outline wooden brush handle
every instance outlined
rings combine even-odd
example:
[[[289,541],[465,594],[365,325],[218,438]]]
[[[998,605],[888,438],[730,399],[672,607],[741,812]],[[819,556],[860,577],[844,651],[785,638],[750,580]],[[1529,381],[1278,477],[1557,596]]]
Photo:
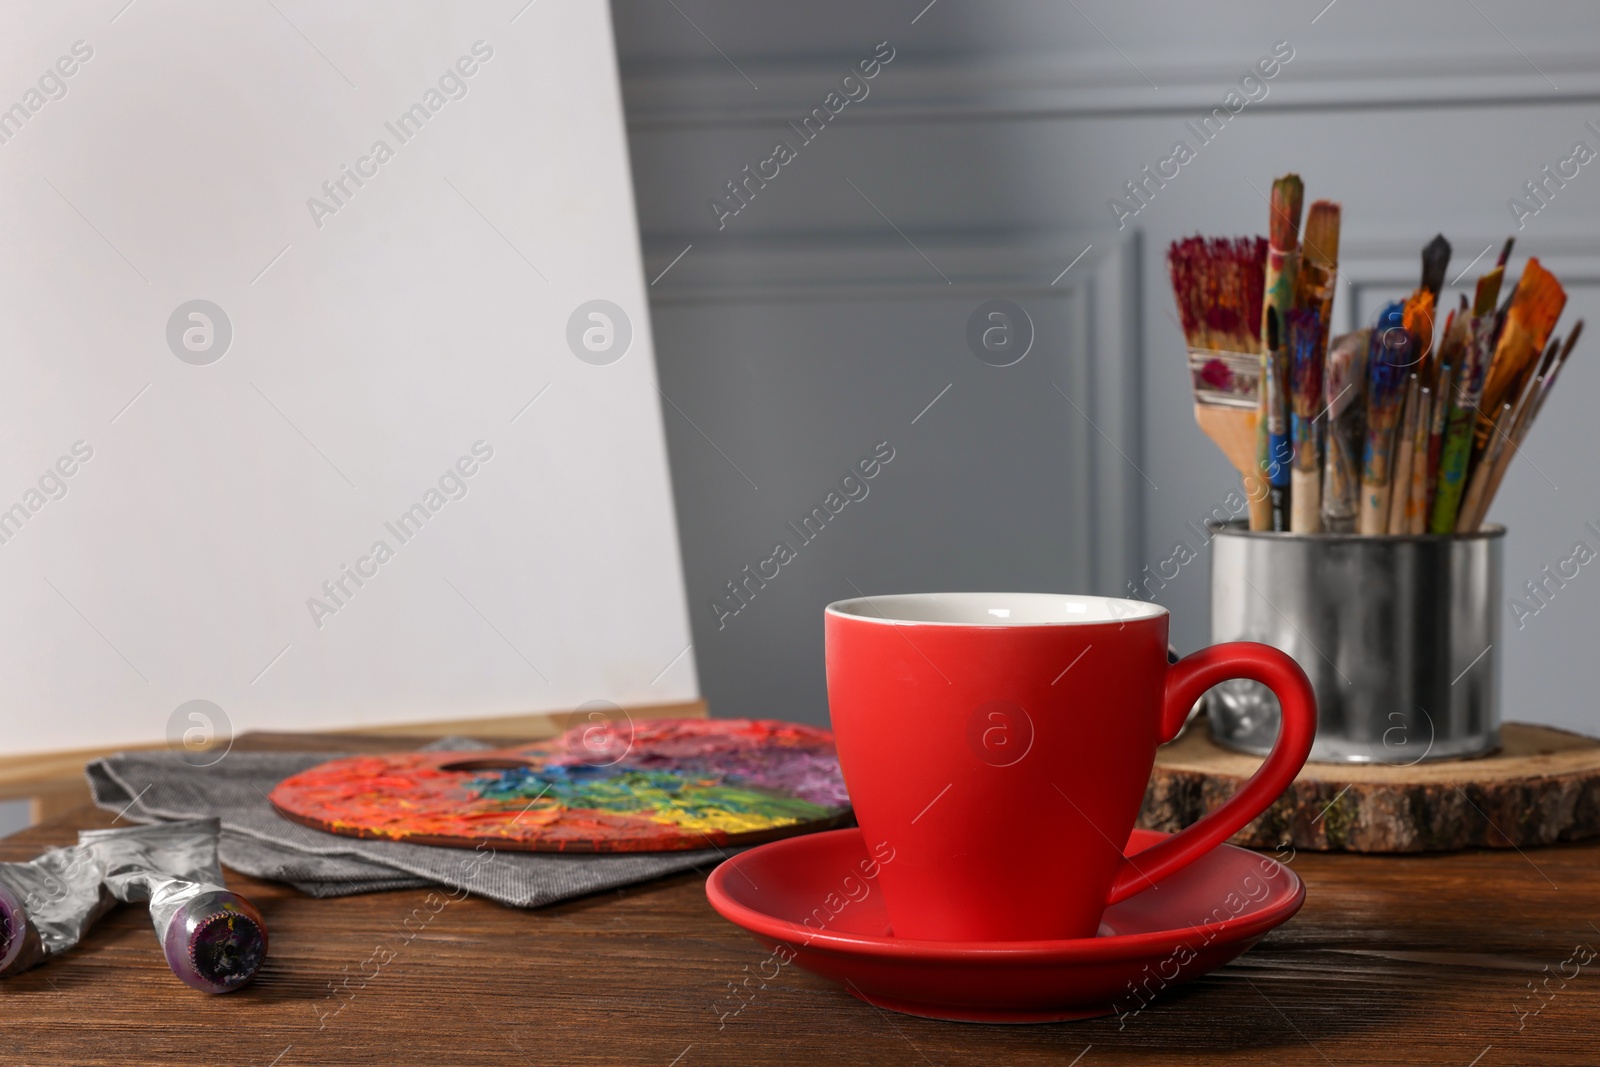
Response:
[[[1290,521],[1290,530],[1295,533],[1317,533],[1322,531],[1321,508],[1321,469],[1317,468],[1307,471],[1296,468],[1291,470]]]
[[[1240,474],[1249,508],[1250,530],[1271,530],[1271,505],[1265,480],[1256,464],[1256,411],[1217,405],[1195,404],[1196,423],[1217,445]]]
[[[1244,474],[1244,485],[1249,505],[1249,528],[1253,531],[1270,531],[1272,526],[1272,508],[1270,495],[1264,492],[1265,486],[1258,472],[1253,471]],[[1249,495],[1253,492],[1260,494],[1259,496]]]
[[[1358,520],[1358,532],[1365,535],[1370,534],[1380,535],[1387,533],[1387,520],[1391,486],[1386,483],[1381,485],[1363,481],[1361,488],[1361,499]]]

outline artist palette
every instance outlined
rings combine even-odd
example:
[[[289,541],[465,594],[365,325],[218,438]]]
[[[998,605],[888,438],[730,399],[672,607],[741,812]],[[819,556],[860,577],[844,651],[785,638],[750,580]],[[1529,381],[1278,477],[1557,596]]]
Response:
[[[849,819],[850,807],[830,732],[810,726],[767,720],[674,719],[579,725],[553,741],[507,750],[463,752],[416,752],[342,758],[324,763],[280,782],[269,796],[277,810],[292,821],[340,835],[473,849],[485,841],[497,849],[580,852],[674,851],[756,843],[839,825]]]
[[[897,939],[890,929],[877,874],[899,858],[885,844],[869,849],[860,829],[850,828],[777,842],[740,854],[721,864],[707,879],[707,897],[719,914],[754,935],[780,967],[790,963],[839,983],[856,997],[882,1008],[935,1019],[997,1023],[1054,1022],[1114,1014],[1136,1015],[1167,990],[1205,975],[1240,955],[1299,911],[1306,893],[1299,877],[1272,858],[1222,844],[1187,867],[1105,911],[1098,936],[1071,940],[968,942]],[[1132,856],[1169,835],[1134,829],[1125,851]]]

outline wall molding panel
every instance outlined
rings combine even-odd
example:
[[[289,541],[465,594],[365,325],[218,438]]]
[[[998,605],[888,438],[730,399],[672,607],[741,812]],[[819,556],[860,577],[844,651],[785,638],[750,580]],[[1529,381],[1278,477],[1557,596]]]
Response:
[[[656,309],[683,308],[714,316],[718,307],[928,301],[973,305],[992,298],[1012,299],[1028,309],[1050,302],[1064,306],[1071,333],[1065,352],[1028,354],[1030,359],[1057,359],[1065,405],[1064,418],[1081,421],[1067,467],[1055,470],[1086,518],[1087,540],[1078,564],[1100,594],[1118,595],[1123,578],[1137,572],[1137,544],[1126,534],[1140,528],[1144,474],[1141,470],[1139,240],[1136,230],[1123,234],[1002,235],[980,240],[967,235],[916,235],[912,240],[950,279],[946,281],[898,239],[759,239],[695,250],[651,291]],[[657,241],[646,247],[646,262],[670,262],[672,243]]]
[[[1040,56],[991,55],[924,59],[902,55],[871,82],[869,96],[852,108],[851,122],[918,123],[1183,115],[1213,109],[1248,69],[1250,60],[1234,63],[1206,62],[1132,49],[1128,57],[1068,53]],[[1267,96],[1249,105],[1251,112],[1425,108],[1493,108],[1600,101],[1600,59],[1594,52],[1558,47],[1490,50],[1448,46],[1425,55],[1361,51],[1318,52],[1313,35],[1289,39],[1296,55],[1268,84]],[[849,65],[833,61],[740,62],[741,69],[761,87],[754,94],[742,76],[718,60],[633,71],[623,82],[630,131],[707,127],[734,128],[781,124],[809,113]],[[1263,54],[1273,42],[1262,40]]]

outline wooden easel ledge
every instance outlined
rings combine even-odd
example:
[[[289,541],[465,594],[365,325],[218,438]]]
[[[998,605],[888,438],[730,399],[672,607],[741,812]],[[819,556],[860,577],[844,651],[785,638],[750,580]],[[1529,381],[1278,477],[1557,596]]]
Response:
[[[88,762],[119,752],[156,750],[167,746],[163,743],[145,743],[0,757],[0,801],[29,800],[33,824],[91,801],[83,771]],[[413,722],[368,726],[345,726],[313,733],[435,739],[453,735],[498,740],[536,741],[555,737],[573,725],[585,721],[587,713],[570,711],[426,722]],[[628,707],[623,710],[634,719],[681,718],[707,718],[707,704],[702,700],[685,702]]]

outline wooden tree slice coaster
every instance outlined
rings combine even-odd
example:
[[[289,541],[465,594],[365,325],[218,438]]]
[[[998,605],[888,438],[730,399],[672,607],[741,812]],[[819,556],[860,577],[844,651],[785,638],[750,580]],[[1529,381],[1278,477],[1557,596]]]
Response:
[[[1501,727],[1501,749],[1489,756],[1463,761],[1426,762],[1410,765],[1308,763],[1280,800],[1231,839],[1232,843],[1259,848],[1292,847],[1320,851],[1391,852],[1449,851],[1475,847],[1520,848],[1600,836],[1600,740],[1541,725],[1508,722]],[[1175,833],[1221,805],[1259,766],[1262,759],[1224,748],[1212,741],[1205,717],[1199,717],[1177,741],[1159,749],[1138,826]]]

